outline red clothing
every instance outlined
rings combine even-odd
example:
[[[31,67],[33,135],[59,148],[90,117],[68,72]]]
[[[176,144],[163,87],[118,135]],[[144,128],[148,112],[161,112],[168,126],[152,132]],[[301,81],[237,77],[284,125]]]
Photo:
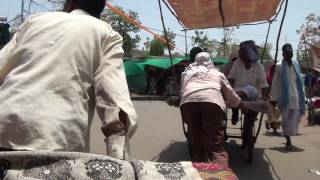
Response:
[[[269,85],[270,88],[272,84],[272,82],[273,76],[276,68],[276,64],[274,64],[276,63],[272,64],[269,70],[267,77],[267,81]]]

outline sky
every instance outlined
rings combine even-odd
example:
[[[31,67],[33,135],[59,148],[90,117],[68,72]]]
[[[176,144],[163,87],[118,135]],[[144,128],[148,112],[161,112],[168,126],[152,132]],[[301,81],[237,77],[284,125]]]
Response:
[[[299,42],[299,36],[296,32],[304,22],[307,15],[313,13],[320,15],[320,0],[290,0],[288,6],[287,14],[282,31],[279,48],[285,43],[291,43],[296,50]],[[162,30],[159,8],[158,4],[158,0],[111,0],[110,4],[121,6],[125,11],[130,10],[136,11],[139,15],[139,19],[143,25],[158,30]],[[254,40],[258,45],[262,45],[264,43],[267,32],[268,24],[262,24],[264,25],[250,26],[242,26],[234,31],[233,38],[240,42],[246,40]],[[169,28],[178,34],[175,40],[176,44],[179,49],[185,49],[185,39],[179,35],[184,35],[181,27],[175,18],[171,14],[163,4],[164,16],[164,20],[167,28]],[[0,0],[0,16],[7,16],[9,20],[13,19],[21,10],[21,0]],[[278,21],[274,22],[271,27],[270,36],[268,41],[273,45],[272,55],[275,53],[276,45],[276,40],[282,16],[282,12],[278,17]],[[46,3],[46,0],[33,0],[42,6],[41,7],[35,4],[31,5],[31,12],[42,12],[55,9],[53,5]],[[210,38],[220,40],[223,38],[223,31],[220,29],[209,29],[204,31],[208,34]],[[148,36],[150,39],[153,36],[141,30],[140,34],[142,38],[141,46]],[[190,49],[191,43],[191,37],[195,33],[192,31],[188,31],[188,46]],[[29,6],[24,8],[28,10]],[[154,31],[160,34],[162,32]]]

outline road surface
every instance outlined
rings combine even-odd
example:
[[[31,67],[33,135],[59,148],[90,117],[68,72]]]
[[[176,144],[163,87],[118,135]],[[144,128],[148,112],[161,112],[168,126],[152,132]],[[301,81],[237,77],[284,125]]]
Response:
[[[274,136],[270,134],[263,128],[256,144],[254,160],[251,165],[247,165],[244,160],[243,152],[240,147],[241,141],[234,139],[229,139],[226,146],[230,156],[230,166],[241,180],[320,180],[320,176],[308,172],[308,169],[320,170],[320,126],[307,126],[305,122],[301,122],[300,135],[292,139],[297,148],[292,152],[287,152],[284,148],[284,138],[280,136]],[[183,133],[179,109],[170,107],[163,102],[157,101],[134,101],[134,105],[139,116],[139,127],[131,142],[131,146],[132,158],[136,159],[158,161],[165,162],[186,161],[190,160],[186,140]],[[95,118],[92,126],[91,135],[91,153],[105,154],[105,146],[103,140],[103,136],[100,130],[100,123],[98,118]]]

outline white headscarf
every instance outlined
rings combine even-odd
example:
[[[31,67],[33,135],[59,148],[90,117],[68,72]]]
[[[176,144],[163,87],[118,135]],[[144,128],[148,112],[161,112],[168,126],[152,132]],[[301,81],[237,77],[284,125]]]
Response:
[[[184,80],[185,84],[187,82],[193,77],[203,78],[207,74],[209,70],[214,68],[215,67],[210,58],[210,54],[206,52],[202,52],[198,54],[197,54],[195,58],[195,62],[189,65],[182,74],[183,77],[184,75]]]

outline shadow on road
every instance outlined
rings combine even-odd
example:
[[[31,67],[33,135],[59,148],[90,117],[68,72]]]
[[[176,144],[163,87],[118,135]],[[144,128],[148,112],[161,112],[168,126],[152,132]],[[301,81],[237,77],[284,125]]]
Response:
[[[263,148],[255,148],[254,151],[254,156],[253,161],[251,165],[247,164],[245,160],[244,152],[241,148],[241,145],[237,144],[235,140],[230,140],[226,145],[226,150],[228,151],[229,155],[230,163],[229,161],[230,166],[240,180],[251,180],[255,179],[264,180],[281,180],[267,155],[264,153],[265,149]]]
[[[160,153],[160,154],[152,159],[152,161],[163,162],[167,162],[169,163],[181,161],[189,161],[191,160],[189,155],[188,146],[187,142],[180,142],[174,141],[172,140]]]
[[[284,137],[283,133],[279,133],[279,132],[276,134],[272,132],[267,132],[269,131],[266,132],[262,135],[266,136],[271,137]]]
[[[231,142],[226,143],[226,150],[228,151],[230,159],[230,166],[235,173],[239,178],[241,180],[250,180],[257,176],[259,180],[280,180],[280,179],[268,156],[264,153],[265,149],[261,148],[255,148],[255,151],[253,163],[250,165],[247,164],[244,158],[243,150],[241,150],[241,146],[233,140],[229,141]],[[153,158],[152,161],[164,162],[190,161],[190,159],[187,142],[183,142],[171,141],[160,153],[160,154]]]
[[[291,150],[288,150],[284,147],[279,147],[269,148],[272,150],[278,151],[282,153],[289,153],[298,152],[302,152],[305,150],[295,146],[293,146]]]

